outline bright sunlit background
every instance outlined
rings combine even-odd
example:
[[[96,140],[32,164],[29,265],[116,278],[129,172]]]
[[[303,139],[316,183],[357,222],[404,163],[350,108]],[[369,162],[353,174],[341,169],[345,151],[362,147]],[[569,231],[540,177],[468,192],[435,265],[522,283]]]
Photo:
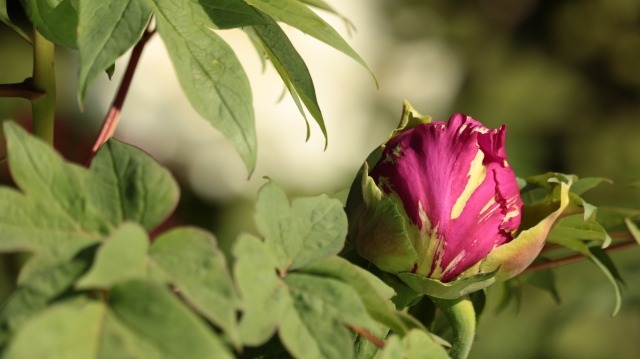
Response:
[[[240,231],[252,229],[252,202],[266,175],[285,186],[292,195],[328,193],[342,198],[363,160],[373,148],[383,142],[398,122],[403,99],[408,99],[418,111],[444,121],[454,112],[464,112],[492,128],[506,123],[508,155],[519,177],[552,170],[614,179],[615,185],[599,189],[587,198],[595,204],[640,207],[640,0],[521,0],[452,1],[448,0],[335,0],[327,1],[350,20],[356,31],[336,15],[322,14],[368,63],[379,81],[379,90],[368,71],[346,56],[292,28],[283,26],[310,68],[328,129],[329,145],[325,152],[323,134],[310,116],[311,136],[307,142],[305,123],[272,66],[263,69],[260,58],[241,31],[219,32],[233,47],[249,75],[253,91],[259,149],[257,167],[251,179],[231,145],[192,110],[180,88],[161,40],[157,35],[145,49],[115,137],[140,147],[173,170],[183,188],[183,199],[173,223],[192,223],[213,230],[227,251]],[[615,298],[604,276],[587,261],[555,270],[563,303],[555,304],[550,295],[534,288],[523,291],[521,308],[511,307],[497,315],[498,289],[489,291],[489,305],[482,317],[472,358],[579,358],[640,358],[640,249],[612,255],[627,283],[622,310],[616,318],[609,318]],[[75,99],[77,53],[61,50],[58,54],[58,81],[60,109],[58,146],[69,158],[82,159],[110,103],[126,64],[126,57],[119,62],[112,82],[103,77],[92,86],[84,113],[79,112]],[[20,82],[30,74],[30,48],[4,26],[0,26],[0,48],[11,47],[15,52],[0,52],[0,82]],[[0,99],[1,118],[27,119],[30,112],[25,102]],[[5,272],[4,292],[11,290],[12,280]]]

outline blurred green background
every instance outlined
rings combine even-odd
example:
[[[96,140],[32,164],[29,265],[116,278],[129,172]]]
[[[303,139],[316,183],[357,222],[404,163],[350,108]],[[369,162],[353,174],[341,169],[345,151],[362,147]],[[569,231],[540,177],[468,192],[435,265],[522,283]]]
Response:
[[[640,0],[495,0],[471,1],[433,0],[338,0],[328,2],[352,21],[358,31],[349,36],[340,18],[327,17],[366,59],[381,83],[377,91],[365,71],[344,56],[297,33],[291,34],[309,65],[329,128],[330,148],[323,153],[320,133],[312,125],[312,139],[304,144],[304,124],[295,110],[281,112],[280,108],[292,105],[288,99],[276,104],[282,86],[269,70],[262,76],[255,55],[241,45],[235,49],[243,62],[249,66],[258,116],[259,147],[258,168],[248,183],[236,156],[218,135],[193,135],[203,128],[190,109],[173,104],[169,113],[166,102],[181,96],[174,78],[169,85],[159,85],[148,77],[174,76],[169,67],[158,67],[167,55],[148,48],[124,112],[119,137],[144,148],[173,170],[183,187],[182,202],[168,225],[190,223],[211,229],[227,251],[240,231],[252,231],[252,202],[265,174],[284,184],[292,195],[326,192],[343,196],[365,155],[383,140],[398,121],[402,99],[407,99],[421,112],[443,120],[455,112],[464,112],[492,127],[508,125],[507,148],[511,164],[521,177],[552,170],[583,176],[602,176],[614,180],[585,196],[594,205],[640,207]],[[590,359],[640,357],[640,249],[635,248],[611,255],[626,282],[621,312],[611,319],[614,297],[610,285],[594,265],[586,261],[555,269],[561,300],[557,305],[549,294],[528,286],[522,293],[522,303],[497,313],[500,288],[489,289],[487,308],[481,319],[472,358]],[[96,83],[84,112],[79,111],[75,102],[76,53],[63,49],[58,52],[59,109],[57,146],[68,158],[83,161],[118,81]],[[30,47],[2,25],[0,29],[0,82],[20,82],[30,74]],[[0,297],[5,298],[13,289],[18,262],[14,256],[4,256],[0,268]],[[28,122],[29,109],[25,101],[4,99],[0,99],[0,117]],[[11,16],[19,20],[14,1],[8,1]],[[179,132],[188,127],[195,128],[190,135]],[[147,115],[158,122],[144,122]],[[173,125],[169,117],[179,117]]]

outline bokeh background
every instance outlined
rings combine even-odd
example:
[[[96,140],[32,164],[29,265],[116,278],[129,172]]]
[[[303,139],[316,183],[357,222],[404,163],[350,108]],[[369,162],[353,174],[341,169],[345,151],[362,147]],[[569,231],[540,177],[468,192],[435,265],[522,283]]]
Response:
[[[182,186],[182,201],[167,225],[194,224],[214,231],[225,251],[230,249],[239,231],[253,231],[253,200],[266,175],[283,185],[292,196],[328,193],[342,199],[365,156],[397,125],[403,99],[409,100],[416,109],[437,119],[447,119],[453,112],[464,112],[492,127],[508,125],[507,148],[512,166],[521,177],[553,170],[583,176],[603,176],[615,181],[588,194],[586,199],[597,205],[640,207],[640,0],[487,0],[465,1],[441,0],[327,0],[349,20],[322,13],[367,61],[380,83],[377,89],[369,73],[352,60],[308,36],[284,26],[310,68],[330,135],[327,151],[319,128],[312,122],[310,139],[305,142],[306,126],[272,67],[263,68],[259,57],[242,31],[223,31],[219,33],[230,42],[247,71],[252,84],[259,144],[258,167],[249,180],[243,164],[228,142],[193,111],[181,91],[159,36],[145,49],[115,137],[141,147],[172,170]],[[595,266],[586,261],[554,269],[562,302],[557,305],[549,294],[533,287],[524,287],[521,304],[498,311],[499,288],[489,290],[487,308],[482,315],[472,358],[584,358],[640,358],[640,249],[634,248],[612,255],[626,283],[622,311],[611,319],[614,297],[610,285]],[[75,101],[77,53],[60,48],[57,55],[59,101],[57,146],[69,159],[84,161],[121,77],[127,58],[117,63],[114,79],[102,78],[93,85],[83,112]],[[20,82],[31,73],[30,47],[4,25],[0,25],[0,83]],[[12,290],[19,261],[15,256],[3,256],[0,265],[0,297],[6,298]],[[29,106],[25,101],[0,98],[0,118],[29,122]],[[20,19],[15,1],[8,1],[11,16]]]

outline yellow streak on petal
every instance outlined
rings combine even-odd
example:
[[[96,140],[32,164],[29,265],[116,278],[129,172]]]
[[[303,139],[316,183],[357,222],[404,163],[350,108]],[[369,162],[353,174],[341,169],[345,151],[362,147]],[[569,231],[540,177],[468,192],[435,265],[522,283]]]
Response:
[[[471,163],[468,175],[468,181],[462,193],[453,206],[451,213],[451,219],[455,219],[459,217],[471,196],[484,180],[486,176],[486,167],[483,165],[484,153],[478,149],[476,155]]]

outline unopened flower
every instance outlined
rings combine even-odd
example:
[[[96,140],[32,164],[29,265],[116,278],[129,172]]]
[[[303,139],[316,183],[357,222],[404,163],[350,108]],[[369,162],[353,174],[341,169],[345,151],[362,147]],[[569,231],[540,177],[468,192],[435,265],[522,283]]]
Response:
[[[522,201],[514,172],[508,163],[504,145],[506,130],[504,126],[498,129],[489,129],[470,117],[457,113],[447,122],[431,122],[427,119],[413,116],[413,123],[406,123],[374,156],[370,173],[366,162],[359,183],[354,183],[347,207],[350,218],[349,238],[358,253],[384,271],[395,273],[411,273],[443,283],[447,283],[479,274],[495,273],[501,268],[509,277],[519,273],[531,263],[540,250],[554,217],[521,241],[502,250],[497,250],[513,242],[521,220]],[[502,259],[496,260],[494,252]],[[510,247],[522,247],[518,251]]]

